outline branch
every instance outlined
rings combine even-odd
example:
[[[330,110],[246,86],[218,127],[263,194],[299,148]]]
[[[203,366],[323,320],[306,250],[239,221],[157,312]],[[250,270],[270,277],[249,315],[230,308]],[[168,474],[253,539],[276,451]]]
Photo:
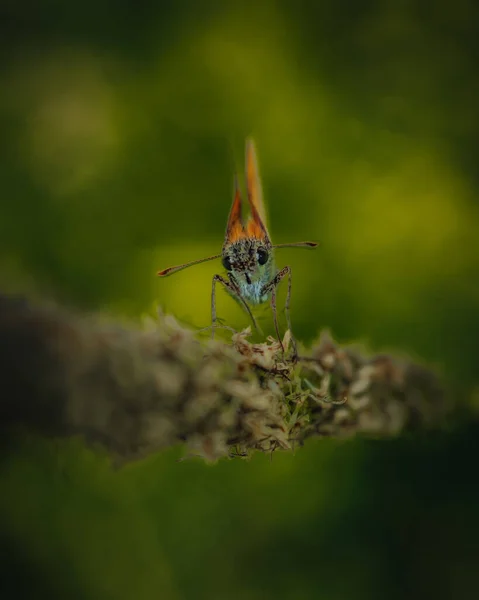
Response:
[[[369,358],[358,348],[339,348],[325,332],[306,356],[292,361],[288,333],[283,341],[286,351],[284,355],[278,342],[271,338],[260,344],[250,344],[247,331],[233,334],[231,344],[217,341],[199,342],[192,331],[181,326],[170,316],[146,323],[141,330],[95,316],[79,315],[53,305],[37,305],[20,298],[0,296],[0,374],[3,391],[0,402],[0,421],[5,432],[19,426],[51,436],[82,435],[88,444],[99,444],[125,462],[183,441],[191,451],[212,460],[225,455],[245,455],[251,450],[272,451],[277,448],[288,449],[311,436],[349,436],[355,434],[394,436],[406,430],[442,426],[449,409],[435,375],[423,367],[385,355]]]

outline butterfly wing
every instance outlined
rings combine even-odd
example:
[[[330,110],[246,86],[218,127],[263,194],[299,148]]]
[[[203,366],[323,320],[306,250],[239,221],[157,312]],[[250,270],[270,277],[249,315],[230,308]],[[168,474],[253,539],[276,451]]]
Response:
[[[266,225],[266,214],[258,165],[256,149],[253,139],[248,139],[246,143],[246,155],[245,159],[246,179],[249,207],[250,205],[251,215],[247,224],[246,229],[248,236],[262,240],[269,241],[269,237]]]
[[[242,217],[242,202],[240,190],[238,184],[237,178],[235,176],[234,189],[234,196],[228,219],[227,223],[225,239],[225,244],[230,244],[246,237],[246,234]]]
[[[267,244],[271,244],[266,225],[266,215],[259,172],[255,145],[252,139],[246,141],[246,155],[245,159],[246,181],[248,196],[248,201],[251,213],[248,221],[245,225],[242,219],[242,201],[237,179],[235,178],[234,196],[228,219],[225,238],[225,246],[236,242],[242,239],[253,238],[264,241]]]

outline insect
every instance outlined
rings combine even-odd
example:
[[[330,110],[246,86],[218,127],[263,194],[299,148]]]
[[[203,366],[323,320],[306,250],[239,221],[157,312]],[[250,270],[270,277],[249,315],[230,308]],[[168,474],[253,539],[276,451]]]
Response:
[[[219,254],[168,268],[157,273],[161,277],[168,276],[193,265],[220,258],[228,278],[217,274],[213,276],[211,302],[212,328],[213,338],[217,321],[216,304],[216,284],[220,283],[233,298],[237,300],[252,320],[254,327],[258,330],[258,325],[249,305],[257,305],[270,301],[273,315],[276,334],[282,346],[278,323],[276,301],[276,288],[283,278],[288,277],[288,284],[285,311],[288,328],[291,333],[290,311],[291,289],[291,269],[288,265],[279,270],[275,267],[274,250],[278,248],[293,247],[313,248],[317,246],[317,242],[301,242],[273,245],[266,224],[266,215],[254,141],[250,139],[246,143],[246,155],[245,162],[247,193],[250,214],[248,220],[244,221],[242,215],[242,199],[236,176],[234,184],[234,196],[228,219],[223,247]],[[293,346],[295,351],[294,337]]]

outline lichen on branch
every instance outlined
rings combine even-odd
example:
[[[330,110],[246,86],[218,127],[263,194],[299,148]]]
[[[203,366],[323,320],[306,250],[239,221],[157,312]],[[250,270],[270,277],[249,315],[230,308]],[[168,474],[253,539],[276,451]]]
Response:
[[[256,345],[249,341],[249,330],[232,334],[230,343],[215,341],[199,341],[194,331],[181,325],[170,315],[145,322],[139,327],[113,321],[99,315],[82,315],[54,305],[32,303],[21,298],[0,295],[0,374],[3,385],[0,412],[2,428],[23,427],[51,436],[81,435],[88,444],[99,444],[122,461],[133,460],[183,441],[191,453],[213,460],[225,456],[245,456],[255,450],[271,452],[277,449],[287,450],[300,445],[310,436],[349,436],[357,434],[391,437],[409,429],[441,426],[449,410],[443,392],[434,373],[424,367],[386,355],[368,357],[361,348],[340,348],[326,332],[294,361],[288,332],[281,344],[271,337]]]

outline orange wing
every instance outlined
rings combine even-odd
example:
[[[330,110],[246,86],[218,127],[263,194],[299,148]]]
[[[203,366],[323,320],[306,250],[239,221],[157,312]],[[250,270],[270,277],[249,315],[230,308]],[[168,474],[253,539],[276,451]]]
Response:
[[[248,236],[260,239],[269,239],[266,224],[266,213],[263,198],[261,182],[259,173],[257,157],[255,145],[253,139],[248,139],[246,143],[246,179],[248,194],[248,199],[251,211],[251,215],[246,228]]]
[[[241,239],[247,237],[242,218],[242,202],[241,195],[238,184],[237,178],[235,177],[234,197],[227,223],[225,243],[233,243]]]
[[[251,214],[246,225],[246,227],[242,219],[242,201],[237,179],[235,179],[234,197],[227,224],[225,240],[225,244],[230,244],[242,239],[253,238],[263,240],[270,243],[269,236],[266,227],[266,217],[261,185],[258,169],[255,146],[253,140],[249,139],[246,143],[246,181],[248,193],[248,198]]]

